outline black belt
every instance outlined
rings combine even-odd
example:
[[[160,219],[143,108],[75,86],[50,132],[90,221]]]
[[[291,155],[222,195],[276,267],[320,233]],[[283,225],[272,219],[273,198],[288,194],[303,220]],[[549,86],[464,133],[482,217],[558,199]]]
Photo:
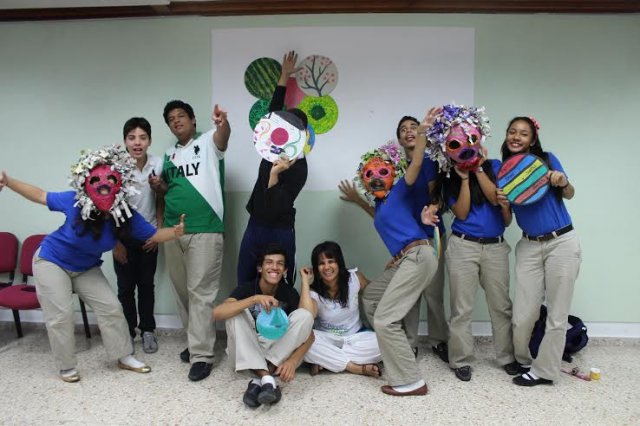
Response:
[[[503,236],[496,237],[490,238],[485,238],[475,237],[464,234],[455,231],[451,231],[453,235],[465,240],[482,244],[494,244],[503,242],[504,240]]]
[[[564,227],[549,233],[538,236],[532,236],[527,234],[523,232],[523,236],[528,239],[532,241],[542,242],[551,240],[569,232],[574,229],[571,224]]]

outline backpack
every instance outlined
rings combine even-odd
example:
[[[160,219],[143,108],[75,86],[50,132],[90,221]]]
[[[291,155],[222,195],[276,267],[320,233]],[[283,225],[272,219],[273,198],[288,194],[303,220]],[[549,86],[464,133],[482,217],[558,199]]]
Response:
[[[581,319],[569,314],[568,319],[569,327],[566,336],[566,341],[562,359],[568,362],[572,362],[572,355],[585,347],[588,342],[587,327]],[[536,322],[534,326],[529,344],[530,353],[533,358],[537,357],[540,344],[545,333],[545,327],[547,315],[547,310],[545,305],[541,305],[540,312],[540,317]]]

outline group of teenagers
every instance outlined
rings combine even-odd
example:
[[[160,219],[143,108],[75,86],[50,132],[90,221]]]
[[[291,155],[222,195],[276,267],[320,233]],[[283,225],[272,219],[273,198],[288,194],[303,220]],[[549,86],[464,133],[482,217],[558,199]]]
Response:
[[[0,185],[66,216],[62,226],[45,237],[33,260],[35,284],[60,378],[68,383],[80,380],[75,353],[73,291],[95,312],[106,351],[124,369],[146,374],[151,368],[133,356],[138,329],[145,353],[158,351],[154,317],[154,281],[158,244],[162,243],[180,318],[187,334],[188,346],[178,357],[190,365],[188,378],[194,382],[208,377],[212,369],[217,320],[225,320],[228,356],[235,370],[254,374],[242,398],[248,407],[277,403],[281,397],[280,382],[290,382],[303,361],[309,364],[311,373],[344,371],[374,377],[385,376],[384,394],[400,396],[424,395],[429,391],[417,361],[418,327],[422,297],[426,301],[429,345],[461,381],[470,381],[474,359],[471,317],[478,285],[484,289],[490,316],[497,363],[521,386],[552,384],[559,376],[569,309],[581,259],[580,244],[563,200],[572,198],[575,191],[556,156],[542,149],[538,122],[522,115],[509,122],[501,149],[502,161],[522,152],[537,155],[547,166],[550,189],[536,204],[512,205],[495,181],[502,162],[488,159],[484,149],[469,168],[441,155],[446,149],[437,146],[454,132],[454,118],[446,108],[431,108],[422,120],[409,116],[402,117],[396,131],[398,146],[387,145],[364,155],[354,181],[340,181],[341,199],[355,203],[373,217],[373,225],[392,256],[381,276],[370,281],[358,269],[348,269],[340,245],[328,240],[312,250],[311,265],[299,269],[300,291],[295,290],[295,201],[307,179],[306,157],[261,160],[255,185],[246,206],[249,218],[237,258],[237,286],[221,304],[214,307],[220,285],[224,239],[224,157],[231,131],[226,112],[216,104],[212,114],[214,128],[204,133],[197,132],[194,111],[189,104],[175,99],[164,107],[163,118],[176,139],[161,158],[148,154],[152,129],[146,118],[132,117],[123,126],[124,145],[84,152],[72,169],[71,191],[48,192],[1,172]],[[279,307],[288,315],[288,331],[276,341],[261,336],[255,325],[259,312]],[[515,300],[509,297],[509,246],[502,235],[514,215],[523,233],[515,252]],[[269,110],[282,111],[289,77],[296,72],[297,54],[287,52]],[[547,307],[545,333],[535,360],[529,350],[529,341],[543,301]],[[101,270],[103,252],[113,251],[118,290],[117,297]],[[474,144],[484,128],[462,107],[466,122],[477,126],[476,132],[464,131],[458,142]],[[449,276],[451,316],[448,324],[444,310],[444,268]],[[448,238],[440,218],[446,210],[454,214]],[[303,130],[309,125],[304,111],[289,109]]]

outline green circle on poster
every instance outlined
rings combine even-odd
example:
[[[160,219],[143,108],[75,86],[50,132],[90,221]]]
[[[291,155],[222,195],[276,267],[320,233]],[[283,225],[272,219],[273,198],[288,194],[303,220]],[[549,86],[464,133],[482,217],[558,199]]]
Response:
[[[262,57],[251,62],[245,71],[244,76],[245,85],[248,91],[254,96],[261,99],[270,99],[274,91],[280,76],[281,70],[281,66],[279,62],[272,58]]]
[[[253,130],[261,118],[269,112],[269,107],[270,101],[264,99],[260,99],[254,103],[250,110],[249,115],[249,123],[252,130]]]
[[[308,119],[308,123],[313,127],[315,134],[322,134],[327,132],[333,128],[337,121],[338,117],[338,108],[336,103],[331,96],[327,95],[319,97],[308,96],[303,99],[298,106],[298,108],[306,113]]]

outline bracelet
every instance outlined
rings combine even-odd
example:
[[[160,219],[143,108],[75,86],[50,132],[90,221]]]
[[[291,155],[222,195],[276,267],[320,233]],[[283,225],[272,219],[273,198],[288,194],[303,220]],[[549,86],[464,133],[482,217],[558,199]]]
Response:
[[[560,189],[564,189],[568,187],[569,186],[569,182],[567,180],[567,184],[563,186],[559,186]]]
[[[467,177],[465,178],[461,178],[461,180],[466,180],[470,179]]]

